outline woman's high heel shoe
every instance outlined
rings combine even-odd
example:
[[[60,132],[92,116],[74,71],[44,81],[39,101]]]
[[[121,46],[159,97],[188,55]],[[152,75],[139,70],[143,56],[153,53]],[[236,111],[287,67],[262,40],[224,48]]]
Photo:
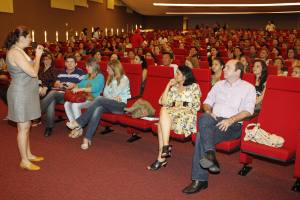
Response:
[[[81,144],[81,149],[83,150],[87,150],[91,145],[91,141],[89,140],[87,140],[87,143],[85,143]]]
[[[161,168],[162,167],[166,167],[167,165],[167,161],[166,160],[162,161],[156,160],[156,161],[152,163],[152,164],[147,167],[148,170],[155,171]]]
[[[40,167],[36,165],[31,163],[26,165],[26,163],[25,165],[22,161],[20,164],[20,166],[23,170],[24,169],[31,171],[35,171],[40,170]]]
[[[161,158],[167,158],[171,157],[171,155],[172,145],[165,145],[164,147],[163,145],[162,151]]]

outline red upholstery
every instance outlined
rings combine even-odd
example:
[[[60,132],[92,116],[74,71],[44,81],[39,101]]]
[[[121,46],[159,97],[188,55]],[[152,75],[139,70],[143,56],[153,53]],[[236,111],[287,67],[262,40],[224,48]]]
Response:
[[[142,82],[142,68],[140,64],[134,64],[124,63],[122,64],[126,75],[128,78],[130,82],[131,97],[136,97],[140,95],[140,91]],[[102,120],[107,121],[113,123],[115,123],[119,120],[117,119],[123,115],[118,114],[106,113],[101,117]]]
[[[121,57],[121,61],[124,65],[124,63],[130,63],[130,61],[129,57],[123,57],[122,59]]]
[[[174,75],[173,68],[165,67],[148,67],[148,71],[147,80],[142,98],[150,102],[152,106],[156,109],[156,111],[155,115],[158,116],[160,111],[160,106],[158,102],[158,101],[166,86],[170,79],[174,77]],[[151,129],[152,124],[156,122],[151,121],[147,121],[142,119],[134,119],[126,115],[121,115],[123,116],[118,117],[118,120],[121,124],[140,129],[145,130]]]
[[[77,61],[77,67],[84,71],[85,72],[87,72],[86,67],[86,61],[82,60],[81,61]]]
[[[207,95],[211,88],[211,71],[208,69],[202,69],[194,68],[193,71],[193,73],[200,87],[202,95],[201,98],[201,103],[206,99]]]
[[[107,66],[108,62],[106,61],[102,61],[98,64],[100,65],[100,70],[103,75],[105,79],[106,81],[107,79],[108,74],[107,71]]]
[[[134,64],[124,63],[122,64],[125,72],[130,82],[130,86],[131,94],[132,97],[136,97],[136,96],[140,95],[140,91],[142,82],[142,68],[141,64]]]
[[[299,122],[300,114],[300,106],[296,106],[300,101],[300,79],[289,77],[285,77],[269,76],[267,82],[267,86],[261,110],[258,118],[258,122],[260,123],[262,128],[271,133],[275,133],[277,135],[282,136],[285,140],[284,146],[281,148],[273,148],[251,142],[246,142],[242,140],[241,144],[241,148],[242,152],[269,158],[286,162],[290,160],[294,157],[297,146],[297,138],[299,134],[300,126]],[[245,155],[241,161],[243,163],[252,162],[249,158],[245,159]]]
[[[65,68],[65,64],[64,59],[55,59],[55,67],[59,69],[64,69]]]
[[[244,72],[243,77],[242,79],[252,84],[253,85],[255,85],[255,75],[252,73],[245,73]]]
[[[268,65],[267,71],[268,73],[268,75],[277,75],[278,73],[278,67],[273,65]]]
[[[185,49],[174,48],[173,51],[174,54],[177,55],[187,55],[188,53],[189,52]]]
[[[209,62],[207,61],[199,61],[199,67],[201,68],[202,67],[206,68],[209,67]]]

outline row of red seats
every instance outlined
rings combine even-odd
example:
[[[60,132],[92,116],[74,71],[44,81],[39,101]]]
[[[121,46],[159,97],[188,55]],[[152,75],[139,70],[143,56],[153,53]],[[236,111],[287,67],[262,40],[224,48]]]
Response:
[[[222,142],[216,146],[217,150],[231,152],[239,148],[241,143],[240,162],[245,165],[239,173],[245,176],[250,169],[248,165],[252,162],[252,156],[258,156],[286,163],[291,161],[297,155],[294,173],[297,180],[294,186],[294,190],[299,190],[300,170],[300,139],[299,131],[300,127],[298,122],[300,118],[300,106],[296,106],[300,101],[300,80],[295,78],[285,77],[270,76],[268,80],[267,88],[260,113],[258,117],[258,121],[265,130],[281,136],[286,140],[283,148],[277,149],[251,142],[247,142],[243,141],[244,131],[245,127],[249,122],[244,123],[243,128],[243,135],[241,139]],[[147,81],[142,98],[150,102],[156,110],[155,117],[159,116],[160,107],[158,100],[169,80],[174,77],[173,69],[168,67],[150,67],[148,69],[148,74]],[[102,121],[106,122],[104,125],[120,124],[126,127],[128,133],[132,134],[151,130],[155,133],[157,129],[155,124],[158,121],[149,121],[141,119],[135,119],[127,115],[111,114],[103,114]],[[124,64],[125,71],[130,80],[132,96],[137,97],[141,84],[141,66],[129,64]],[[210,89],[210,69],[193,69],[194,74],[200,86],[202,93],[202,103]],[[244,79],[253,84],[255,80],[253,74],[245,74]],[[171,138],[182,140],[186,140],[185,136],[176,134],[172,131]],[[101,61],[100,65],[105,77],[107,63]],[[128,106],[132,105],[137,99],[132,99],[128,102]],[[196,139],[194,133],[192,139]]]

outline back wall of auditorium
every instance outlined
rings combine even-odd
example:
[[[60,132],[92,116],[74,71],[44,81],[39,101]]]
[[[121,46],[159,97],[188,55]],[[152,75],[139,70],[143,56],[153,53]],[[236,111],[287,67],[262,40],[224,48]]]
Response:
[[[27,0],[26,3],[22,0],[14,0],[14,13],[4,13],[0,12],[1,29],[0,30],[0,37],[1,47],[8,32],[15,27],[20,24],[28,26],[35,31],[35,40],[39,42],[44,42],[44,31],[47,30],[47,40],[54,43],[56,37],[55,32],[59,31],[59,40],[65,40],[65,31],[71,29],[80,32],[83,27],[87,27],[91,33],[91,27],[99,27],[103,30],[107,27],[109,31],[111,28],[122,30],[129,31],[137,25],[144,28],[165,29],[182,29],[183,23],[183,16],[145,16],[135,12],[128,13],[125,6],[116,6],[113,10],[107,9],[106,0],[101,4],[92,1],[88,1],[88,8],[76,6],[76,10],[72,11],[52,8],[50,6],[50,0]],[[233,28],[263,28],[268,20],[273,20],[278,28],[300,28],[300,14],[261,14],[259,15],[231,15],[200,15],[188,16],[188,27],[193,28],[198,24],[206,24],[211,25],[216,22],[222,24],[227,23]]]

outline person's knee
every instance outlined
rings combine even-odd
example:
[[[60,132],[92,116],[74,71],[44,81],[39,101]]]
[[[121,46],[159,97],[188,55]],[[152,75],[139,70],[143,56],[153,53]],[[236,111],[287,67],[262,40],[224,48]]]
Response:
[[[215,120],[213,118],[210,114],[204,113],[203,113],[200,118],[199,121],[199,127],[206,127],[212,125]]]

